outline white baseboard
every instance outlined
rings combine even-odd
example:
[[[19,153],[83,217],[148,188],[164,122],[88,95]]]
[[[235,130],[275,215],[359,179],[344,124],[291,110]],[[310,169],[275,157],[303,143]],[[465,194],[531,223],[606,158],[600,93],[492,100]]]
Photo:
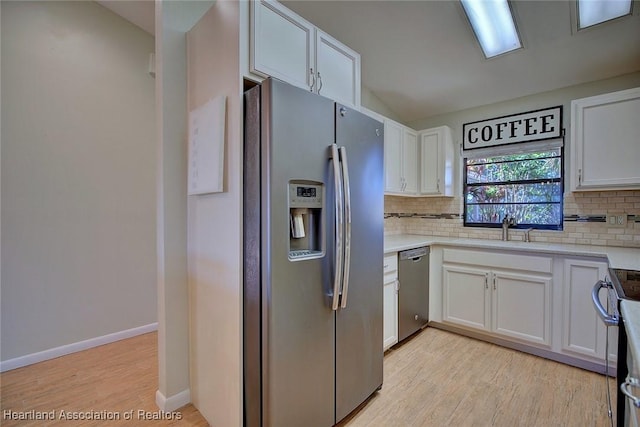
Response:
[[[190,390],[188,389],[167,398],[158,389],[156,392],[156,403],[160,410],[164,412],[170,412],[174,411],[191,402]]]
[[[33,364],[88,349],[143,334],[158,330],[158,322],[150,324],[109,334],[74,343],[19,357],[0,362],[0,372],[3,372]]]

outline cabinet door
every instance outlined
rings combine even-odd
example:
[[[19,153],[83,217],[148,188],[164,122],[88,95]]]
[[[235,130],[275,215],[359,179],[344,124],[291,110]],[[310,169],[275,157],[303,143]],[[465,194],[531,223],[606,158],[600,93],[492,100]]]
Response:
[[[435,195],[440,194],[440,184],[441,152],[440,148],[441,142],[441,133],[437,131],[428,131],[421,134],[421,141],[420,152],[421,156],[420,173],[421,177],[420,184],[420,193],[427,195]]]
[[[640,88],[627,90],[571,101],[572,112],[571,137],[574,160],[572,164],[572,190],[625,189],[640,189],[640,169],[637,164],[640,157],[640,145],[637,140],[640,130]]]
[[[398,342],[398,294],[397,279],[388,280],[385,276],[385,282],[383,286],[383,351],[387,350],[390,347]]]
[[[418,148],[417,133],[411,130],[405,128],[403,132],[403,142],[402,146],[403,152],[402,154],[403,160],[402,174],[405,182],[404,193],[413,194],[413,195],[417,194],[418,190]]]
[[[250,71],[265,76],[272,76],[294,85],[308,89],[310,85],[310,74],[315,56],[314,47],[314,27],[308,22],[277,2],[270,0],[251,1],[251,9],[252,25],[251,40]]]
[[[402,144],[403,130],[400,125],[385,119],[384,126],[384,156],[385,192],[394,193],[401,193],[403,189],[403,181],[401,168],[402,162]]]
[[[324,32],[316,29],[316,82],[315,89],[317,93],[346,105],[356,108],[360,106],[360,55]]]
[[[565,259],[564,266],[563,309],[564,316],[563,321],[563,335],[562,346],[563,350],[604,360],[607,335],[607,328],[597,314],[593,305],[591,295],[592,288],[598,280],[602,280],[607,274],[607,262]],[[609,328],[609,347],[611,360],[616,360],[617,346],[617,328]],[[607,306],[605,290],[601,290],[600,299],[603,306]]]
[[[551,317],[550,306],[551,278],[542,276],[517,273],[493,272],[491,280],[492,292],[492,328],[494,332],[538,344],[551,345],[550,321]]]
[[[443,321],[486,331],[490,330],[490,314],[491,304],[488,283],[490,274],[488,270],[447,265],[442,266],[443,278]]]

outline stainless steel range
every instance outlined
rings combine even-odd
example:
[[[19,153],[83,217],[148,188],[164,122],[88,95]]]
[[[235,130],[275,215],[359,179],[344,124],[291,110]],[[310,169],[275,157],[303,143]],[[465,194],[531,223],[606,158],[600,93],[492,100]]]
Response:
[[[629,300],[640,301],[640,271],[635,270],[617,269],[610,268],[608,276],[594,285],[592,292],[592,299],[595,307],[600,317],[607,326],[618,327],[618,337],[616,381],[617,398],[615,418],[617,426],[621,427],[627,425],[629,412],[628,400],[621,390],[629,373],[627,337],[624,325],[624,320],[621,315],[620,304],[621,300]],[[604,307],[599,297],[601,288],[606,288],[608,293],[607,303],[608,309]]]

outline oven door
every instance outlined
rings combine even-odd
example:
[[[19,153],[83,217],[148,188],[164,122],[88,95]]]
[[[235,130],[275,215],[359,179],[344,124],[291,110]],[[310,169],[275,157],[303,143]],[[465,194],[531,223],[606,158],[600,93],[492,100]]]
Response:
[[[625,414],[628,413],[626,401],[621,391],[621,386],[627,374],[626,364],[625,363],[627,351],[627,343],[626,336],[619,312],[619,298],[612,283],[607,280],[601,280],[596,283],[592,289],[592,298],[593,304],[598,315],[607,327],[607,332],[605,358],[605,379],[607,390],[608,416],[613,419],[613,412],[609,382],[609,336],[608,327],[618,327],[618,344],[617,348],[618,354],[618,363],[616,369],[616,414],[615,418],[617,427],[621,427],[628,424],[625,423]],[[607,298],[606,302],[607,308],[603,306],[599,296],[600,292],[604,287],[607,292]]]

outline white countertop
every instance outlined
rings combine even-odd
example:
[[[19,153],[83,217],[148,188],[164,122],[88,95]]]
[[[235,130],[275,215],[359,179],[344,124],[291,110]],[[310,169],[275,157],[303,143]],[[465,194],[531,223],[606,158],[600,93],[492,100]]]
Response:
[[[450,238],[444,237],[402,234],[385,236],[384,241],[384,253],[391,253],[422,246],[440,245],[445,246],[457,246],[471,248],[513,250],[540,253],[608,258],[610,267],[615,268],[633,270],[640,270],[640,248],[628,248],[604,246],[599,246],[537,242],[508,241],[476,239]]]
[[[628,345],[635,364],[635,372],[640,372],[640,302],[628,300],[621,300],[621,310],[625,328],[627,333]],[[630,372],[633,367],[629,367]]]

